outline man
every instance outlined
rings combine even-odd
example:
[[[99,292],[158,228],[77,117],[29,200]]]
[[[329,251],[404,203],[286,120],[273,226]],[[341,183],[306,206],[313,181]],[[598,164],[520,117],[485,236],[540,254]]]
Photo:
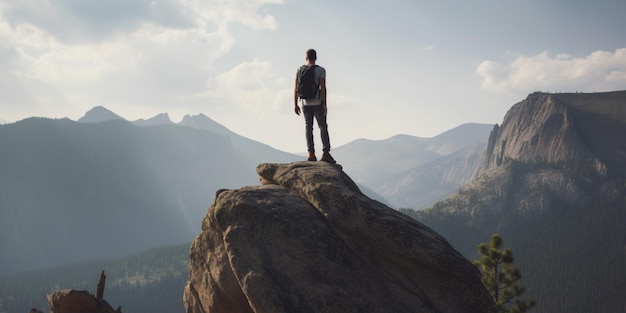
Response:
[[[305,120],[305,131],[307,143],[307,149],[309,154],[307,160],[310,161],[317,161],[314,145],[313,134],[313,117],[317,122],[317,124],[320,129],[320,133],[323,146],[323,154],[321,160],[332,164],[337,163],[330,154],[330,143],[326,118],[327,112],[326,72],[324,68],[315,64],[317,58],[315,49],[309,49],[306,53],[306,59],[307,63],[299,68],[296,77],[294,91],[294,109],[296,114],[300,115],[301,110],[298,104],[298,99],[302,99],[302,110]],[[301,89],[303,88],[301,82],[307,79],[305,71],[313,69],[314,93],[311,95],[305,95],[298,87],[300,83]]]

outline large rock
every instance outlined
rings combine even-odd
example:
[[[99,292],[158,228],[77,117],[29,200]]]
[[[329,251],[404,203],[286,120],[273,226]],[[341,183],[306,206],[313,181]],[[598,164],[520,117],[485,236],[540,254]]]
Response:
[[[51,313],[83,313],[87,312],[92,313],[121,313],[121,307],[115,310],[104,300],[98,299],[87,291],[85,290],[74,290],[69,289],[65,290],[59,291],[46,295],[50,306]]]
[[[338,166],[319,162],[298,162],[287,164],[260,164],[257,169],[263,185],[231,190],[220,190],[202,223],[202,230],[190,249],[189,278],[184,294],[186,312],[244,312],[448,312],[492,312],[492,300],[481,284],[478,270],[442,237],[427,227],[404,215],[363,195],[355,184]]]

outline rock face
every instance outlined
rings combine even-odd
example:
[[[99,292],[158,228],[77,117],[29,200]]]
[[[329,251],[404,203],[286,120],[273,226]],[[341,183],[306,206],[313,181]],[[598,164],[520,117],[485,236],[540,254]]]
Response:
[[[550,94],[537,92],[529,95],[526,99],[515,105],[508,111],[501,125],[496,125],[492,131],[483,161],[474,177],[477,177],[498,167],[510,160],[515,160],[525,163],[542,163],[561,164],[568,162],[593,166],[598,174],[605,175],[609,167],[616,171],[622,171],[626,154],[626,136],[618,136],[626,131],[626,118],[623,107],[626,103],[626,91],[588,94]]]
[[[466,255],[475,255],[476,243],[488,238],[496,230],[506,241],[506,245],[512,248],[516,255],[515,262],[523,274],[522,283],[528,291],[523,298],[537,300],[536,312],[626,312],[622,298],[616,295],[626,294],[626,248],[626,90],[605,93],[533,94],[511,108],[501,125],[493,130],[482,168],[483,173],[454,194],[425,211],[418,218],[441,233]],[[599,260],[609,260],[613,264],[599,265]],[[580,285],[585,285],[585,291],[580,291]],[[595,290],[590,295],[586,290]]]
[[[220,190],[202,223],[202,230],[190,248],[189,277],[184,294],[185,310],[190,313],[253,312],[257,313],[300,312],[493,312],[491,298],[481,284],[478,270],[442,237],[424,225],[363,195],[352,180],[338,166],[319,162],[297,162],[288,164],[261,164],[256,168],[263,185],[231,190]]]

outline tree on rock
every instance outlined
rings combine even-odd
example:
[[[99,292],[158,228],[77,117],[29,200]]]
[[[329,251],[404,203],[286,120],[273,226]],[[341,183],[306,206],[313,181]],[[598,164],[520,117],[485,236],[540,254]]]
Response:
[[[497,312],[502,313],[519,313],[526,312],[536,305],[534,301],[525,301],[520,299],[521,295],[525,292],[525,288],[516,283],[521,279],[521,271],[513,266],[514,259],[511,248],[500,250],[503,240],[499,234],[493,233],[489,243],[480,243],[476,249],[480,255],[480,259],[472,261],[481,271],[482,276],[481,279],[483,284],[490,293],[493,298],[496,305]]]

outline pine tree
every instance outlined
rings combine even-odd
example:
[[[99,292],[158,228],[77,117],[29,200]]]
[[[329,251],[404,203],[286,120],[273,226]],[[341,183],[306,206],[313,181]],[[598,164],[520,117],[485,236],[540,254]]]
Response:
[[[483,284],[493,297],[496,307],[498,313],[518,313],[527,312],[535,305],[535,301],[525,301],[520,299],[521,295],[525,292],[525,288],[516,283],[521,279],[521,271],[513,266],[514,259],[511,248],[500,250],[503,240],[499,234],[493,233],[489,243],[479,243],[477,250],[481,257],[479,260],[474,260],[473,264],[477,266],[481,271],[482,275],[481,279]]]

